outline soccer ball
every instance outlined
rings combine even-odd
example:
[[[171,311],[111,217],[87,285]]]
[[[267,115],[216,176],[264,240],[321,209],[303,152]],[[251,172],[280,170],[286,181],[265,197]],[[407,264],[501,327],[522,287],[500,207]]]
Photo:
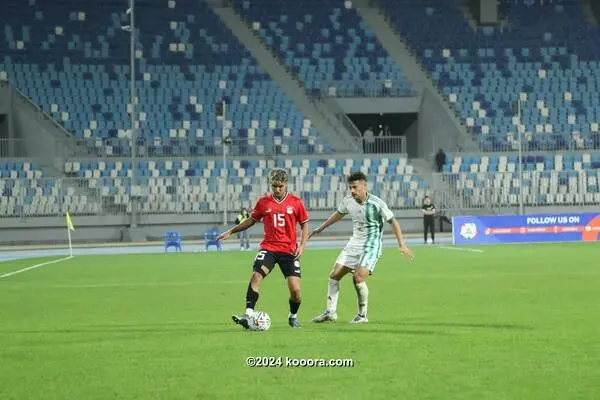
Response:
[[[265,331],[270,328],[271,322],[270,316],[266,312],[262,311],[256,311],[249,319],[249,326],[251,330],[260,331]]]

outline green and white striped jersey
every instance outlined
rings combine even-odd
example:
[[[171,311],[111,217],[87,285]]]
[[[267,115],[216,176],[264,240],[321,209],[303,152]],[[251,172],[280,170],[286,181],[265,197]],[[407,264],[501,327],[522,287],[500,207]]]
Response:
[[[338,207],[337,212],[341,214],[350,214],[353,224],[353,234],[346,246],[346,249],[360,252],[375,252],[378,258],[381,254],[384,222],[390,222],[394,217],[394,215],[385,202],[378,197],[368,193],[366,199],[361,205],[350,195],[346,196]]]

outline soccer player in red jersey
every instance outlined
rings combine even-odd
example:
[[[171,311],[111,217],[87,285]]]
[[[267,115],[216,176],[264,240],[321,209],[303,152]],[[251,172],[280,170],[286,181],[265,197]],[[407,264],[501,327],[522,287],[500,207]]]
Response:
[[[269,172],[269,181],[273,193],[260,198],[251,214],[250,218],[225,232],[219,235],[218,240],[225,240],[233,234],[246,230],[261,220],[264,226],[264,237],[260,245],[260,250],[254,259],[253,272],[248,287],[246,297],[246,311],[244,315],[232,317],[233,321],[249,329],[248,318],[254,313],[254,309],[259,297],[260,286],[263,280],[273,269],[277,263],[287,281],[290,294],[289,304],[290,310],[288,322],[292,328],[302,327],[296,316],[301,302],[301,292],[300,287],[301,269],[299,259],[303,252],[308,236],[308,225],[309,217],[303,202],[300,198],[287,192],[288,180],[288,172],[282,169],[274,169]],[[297,242],[296,224],[301,225],[301,236],[299,246]]]

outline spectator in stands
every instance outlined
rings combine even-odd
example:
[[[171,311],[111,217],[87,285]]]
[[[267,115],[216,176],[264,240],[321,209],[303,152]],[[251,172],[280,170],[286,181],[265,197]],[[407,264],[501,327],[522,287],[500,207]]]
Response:
[[[372,153],[374,152],[375,142],[375,137],[374,132],[371,126],[370,126],[364,131],[363,136],[364,149],[365,153]]]
[[[238,237],[240,240],[240,250],[249,250],[249,234],[247,229],[243,231],[238,233]],[[250,214],[246,208],[242,208],[236,219],[235,223],[240,224],[250,218]]]
[[[445,165],[446,161],[446,154],[441,147],[435,157],[435,161],[437,169],[437,172],[442,172],[443,170],[443,166]]]
[[[387,137],[393,136],[391,134],[391,130],[389,126],[388,125],[384,125],[383,129],[382,133],[383,132],[382,136]]]

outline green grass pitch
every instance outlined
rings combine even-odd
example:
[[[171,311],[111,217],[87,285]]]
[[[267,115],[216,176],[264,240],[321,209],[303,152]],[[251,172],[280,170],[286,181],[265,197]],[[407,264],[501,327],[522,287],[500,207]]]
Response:
[[[242,312],[253,252],[80,256],[0,280],[0,399],[225,399],[246,397],[272,399],[597,399],[600,392],[600,247],[597,243],[500,246],[481,247],[482,252],[468,252],[432,247],[416,248],[416,261],[408,264],[395,249],[387,248],[370,281],[369,325],[355,326],[348,323],[356,311],[356,293],[348,276],[343,280],[337,322],[315,326],[309,320],[324,309],[328,273],[338,251],[308,249],[303,258],[303,302],[299,313],[304,329],[292,330],[287,325],[288,299],[286,284],[277,268],[264,282],[257,309],[268,311],[273,323],[268,332],[248,332],[230,322],[230,314]],[[354,367],[247,367],[245,361],[248,356],[354,359]],[[0,262],[0,275],[44,260]]]

